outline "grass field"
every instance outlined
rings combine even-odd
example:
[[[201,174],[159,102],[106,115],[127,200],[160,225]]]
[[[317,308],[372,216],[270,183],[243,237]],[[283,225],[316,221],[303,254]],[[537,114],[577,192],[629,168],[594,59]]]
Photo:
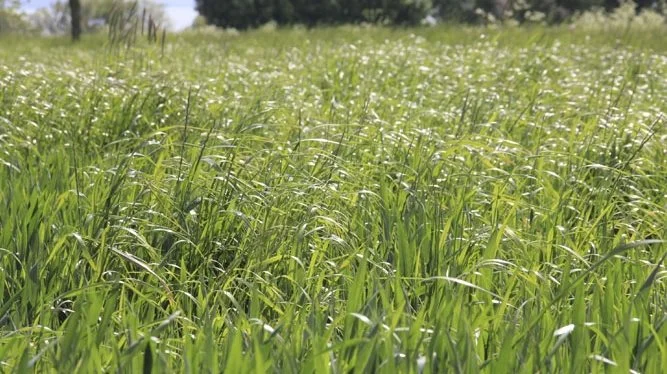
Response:
[[[61,40],[0,38],[0,372],[214,372],[339,373],[392,372],[581,373],[586,372],[659,373],[667,360],[667,150],[667,33],[621,30],[439,28],[407,30],[344,28],[335,29],[170,36],[164,47],[138,44],[129,49],[107,46],[104,36],[86,38],[78,47]]]

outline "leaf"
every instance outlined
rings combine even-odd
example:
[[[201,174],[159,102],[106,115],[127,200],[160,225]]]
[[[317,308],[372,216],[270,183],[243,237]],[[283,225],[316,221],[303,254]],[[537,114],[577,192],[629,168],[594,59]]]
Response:
[[[146,342],[146,347],[144,352],[143,369],[143,374],[151,374],[152,372],[153,362],[153,358],[151,346],[150,339]]]
[[[528,333],[536,326],[542,317],[554,304],[567,295],[570,290],[583,280],[586,276],[599,267],[605,262],[611,258],[631,249],[647,245],[660,244],[665,243],[665,240],[651,239],[646,240],[641,240],[623,244],[616,247],[609,252],[598,261],[580,275],[570,284],[568,288],[561,290],[561,292],[555,296],[547,306],[541,310],[528,326],[526,330],[518,337],[514,344],[514,345],[523,340]]]
[[[658,275],[662,269],[662,264],[665,260],[667,257],[667,251],[661,258],[656,265],[654,269],[644,283],[643,283],[635,297],[647,290],[648,290],[655,281]]]

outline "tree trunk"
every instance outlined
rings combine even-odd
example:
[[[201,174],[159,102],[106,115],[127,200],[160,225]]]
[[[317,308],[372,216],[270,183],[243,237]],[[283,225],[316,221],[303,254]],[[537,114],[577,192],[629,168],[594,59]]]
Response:
[[[81,7],[80,0],[69,0],[69,4],[71,17],[71,32],[72,40],[75,41],[79,40],[81,35]]]

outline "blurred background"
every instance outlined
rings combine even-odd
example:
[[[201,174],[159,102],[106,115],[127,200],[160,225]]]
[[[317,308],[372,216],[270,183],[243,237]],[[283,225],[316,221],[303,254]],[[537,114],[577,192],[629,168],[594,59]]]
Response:
[[[180,31],[191,26],[197,15],[195,8],[195,0],[163,0],[159,1],[143,1],[153,8],[160,8],[166,17],[170,28],[174,31]],[[21,9],[30,15],[38,14],[43,17],[45,13],[57,12],[65,9],[68,5],[68,0],[23,0],[21,3]],[[98,12],[109,7],[113,1],[97,0],[82,0],[82,3],[89,7],[98,9]]]
[[[409,25],[434,25],[439,23],[458,24],[509,24],[513,25],[534,24],[591,23],[624,22],[665,23],[667,0],[638,0],[634,1],[618,0],[0,0],[0,33],[25,33],[47,35],[65,35],[71,32],[73,37],[111,27],[113,23],[136,24],[152,23],[160,30],[178,31],[209,26],[241,30],[266,26],[303,25],[309,27],[340,24],[375,24],[400,26]]]

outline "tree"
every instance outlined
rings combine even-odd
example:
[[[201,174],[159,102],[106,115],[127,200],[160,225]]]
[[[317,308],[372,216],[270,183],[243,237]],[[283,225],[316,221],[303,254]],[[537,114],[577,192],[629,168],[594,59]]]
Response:
[[[43,34],[50,35],[62,34],[69,31],[71,26],[69,5],[62,7],[56,7],[55,4],[50,8],[45,7],[38,9],[28,16],[28,21],[33,29]]]
[[[432,0],[196,0],[196,9],[206,20],[210,24],[222,27],[231,27],[239,29],[253,28],[270,21],[276,21],[279,25],[302,24],[310,26],[325,24],[358,23],[364,22],[396,24],[418,24],[428,13],[432,7]]]
[[[432,4],[430,0],[398,0],[396,1],[389,1],[385,2],[385,7],[383,10],[385,20],[392,24],[399,24],[412,25],[417,24],[422,21],[431,9],[432,8]]]
[[[80,0],[69,0],[69,4],[71,21],[71,35],[73,41],[79,41],[81,34],[81,5]]]
[[[499,20],[512,19],[520,22],[542,20],[552,23],[563,22],[578,12],[582,12],[597,8],[611,11],[627,0],[196,0],[196,9],[208,24],[220,27],[231,27],[239,29],[255,28],[273,19],[278,25],[303,24],[309,26],[364,22],[394,25],[406,25],[419,24],[428,14],[435,14],[448,21],[472,23],[485,23],[494,18]],[[667,0],[634,0],[639,9],[651,6],[663,9],[658,4],[667,4]]]
[[[0,0],[0,33],[15,32],[24,32],[29,30],[29,25],[26,21],[25,14],[20,11],[20,2],[17,0]]]

